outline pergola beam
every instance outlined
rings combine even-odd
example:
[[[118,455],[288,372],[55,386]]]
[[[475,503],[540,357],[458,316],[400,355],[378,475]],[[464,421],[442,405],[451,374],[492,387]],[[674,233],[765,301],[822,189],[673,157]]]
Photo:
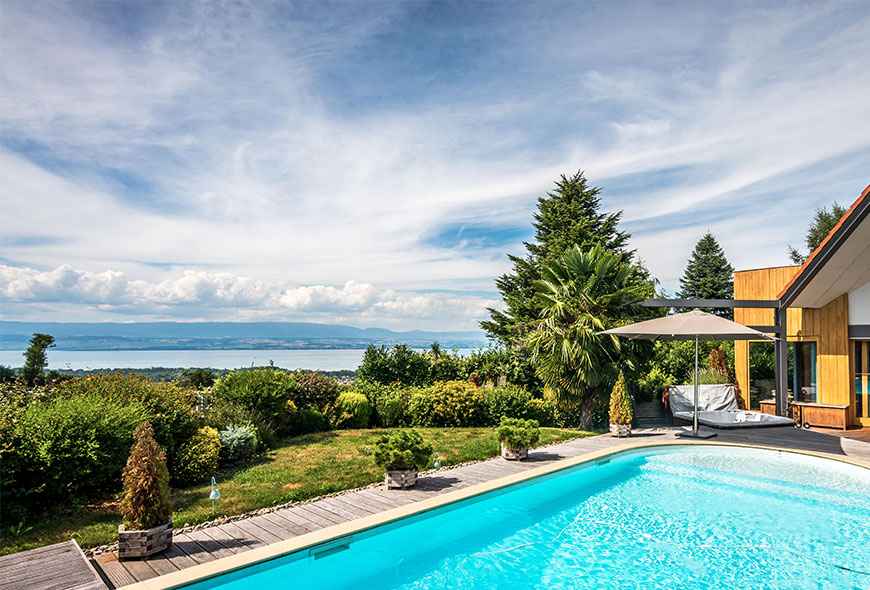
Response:
[[[728,309],[741,308],[754,308],[779,309],[779,301],[775,300],[743,300],[721,299],[703,299],[697,298],[675,299],[669,299],[656,298],[643,301],[641,305],[645,307],[670,308],[724,308]]]

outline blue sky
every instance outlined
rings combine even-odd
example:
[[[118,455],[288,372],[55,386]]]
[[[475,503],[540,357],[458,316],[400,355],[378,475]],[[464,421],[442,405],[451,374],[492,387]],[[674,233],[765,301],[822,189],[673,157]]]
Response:
[[[499,305],[492,280],[508,268],[506,252],[521,253],[536,199],[560,176],[581,169],[600,187],[606,209],[621,209],[634,246],[665,289],[673,290],[693,244],[708,229],[716,234],[736,268],[785,264],[787,244],[799,245],[813,209],[836,200],[847,205],[870,180],[870,69],[870,8],[865,3],[293,2],[34,3],[9,1],[0,9],[0,177],[4,178],[0,222],[0,319],[88,320],[191,319],[327,321],[396,328],[473,329],[487,306]]]

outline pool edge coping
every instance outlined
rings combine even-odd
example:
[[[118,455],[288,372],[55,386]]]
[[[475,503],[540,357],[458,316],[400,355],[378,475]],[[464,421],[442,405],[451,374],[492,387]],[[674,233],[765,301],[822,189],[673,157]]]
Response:
[[[779,446],[715,441],[688,441],[684,439],[626,442],[609,448],[592,451],[573,457],[566,458],[522,472],[500,477],[371,515],[355,519],[247,551],[204,563],[121,587],[125,590],[171,590],[271,560],[343,537],[363,532],[374,528],[500,489],[627,451],[648,448],[674,446],[714,446],[758,449],[784,452],[837,461],[870,470],[870,463],[860,459],[812,450],[794,449]]]

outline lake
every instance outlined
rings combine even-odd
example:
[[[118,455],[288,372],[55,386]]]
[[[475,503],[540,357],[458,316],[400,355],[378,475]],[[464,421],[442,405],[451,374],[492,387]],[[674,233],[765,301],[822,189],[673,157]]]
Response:
[[[48,354],[49,369],[99,369],[128,368],[145,369],[155,367],[177,368],[200,367],[223,369],[268,365],[272,361],[275,366],[290,369],[305,369],[331,371],[342,370],[355,370],[359,365],[365,349],[293,350],[146,350],[124,351],[66,351],[49,349]],[[19,367],[23,364],[23,353],[19,351],[0,351],[0,365]],[[459,350],[459,354],[469,354],[471,350]]]

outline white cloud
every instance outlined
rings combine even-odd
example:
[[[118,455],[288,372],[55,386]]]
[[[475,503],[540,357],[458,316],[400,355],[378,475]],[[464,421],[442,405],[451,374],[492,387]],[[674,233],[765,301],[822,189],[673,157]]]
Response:
[[[322,285],[290,286],[282,282],[267,282],[221,272],[185,271],[171,278],[154,283],[139,279],[131,280],[123,272],[111,270],[96,272],[78,270],[66,265],[45,271],[34,269],[0,265],[0,301],[12,304],[42,304],[56,302],[79,304],[89,309],[115,313],[134,312],[139,318],[158,317],[189,317],[206,311],[205,318],[217,310],[223,319],[268,319],[353,318],[366,325],[400,326],[409,320],[444,329],[474,329],[484,309],[499,303],[491,299],[474,296],[468,297],[440,294],[404,293],[350,280],[342,286]]]

